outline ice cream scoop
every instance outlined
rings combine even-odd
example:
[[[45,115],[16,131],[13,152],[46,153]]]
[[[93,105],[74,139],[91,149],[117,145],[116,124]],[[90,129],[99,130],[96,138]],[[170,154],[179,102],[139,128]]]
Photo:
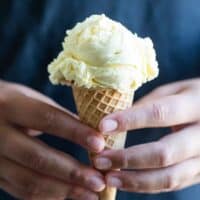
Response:
[[[57,58],[47,67],[50,74],[50,79],[53,84],[72,84],[79,87],[92,88],[108,88],[117,90],[121,92],[127,92],[131,90],[135,91],[138,88],[144,83],[157,77],[159,72],[158,68],[158,64],[156,60],[156,56],[153,44],[150,38],[141,38],[134,34],[120,23],[110,19],[103,14],[101,15],[92,15],[82,22],[77,24],[75,27],[68,31],[63,43],[63,49],[59,54]]]

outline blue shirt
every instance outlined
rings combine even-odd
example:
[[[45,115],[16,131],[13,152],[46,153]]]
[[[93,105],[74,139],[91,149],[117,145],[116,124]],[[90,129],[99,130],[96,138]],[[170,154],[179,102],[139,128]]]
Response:
[[[142,87],[136,94],[136,99],[140,97],[159,85],[166,83],[183,79],[196,77],[200,75],[200,0],[194,0],[108,0],[53,0],[33,1],[29,0],[13,1],[2,0],[0,3],[0,78],[21,83],[36,89],[52,98],[65,107],[75,112],[75,108],[73,99],[70,88],[53,86],[49,83],[47,69],[47,65],[55,57],[61,49],[61,43],[65,35],[65,30],[73,27],[75,23],[94,13],[104,13],[110,17],[121,22],[131,30],[141,36],[150,36],[155,44],[160,71],[160,75],[158,79]],[[162,194],[151,195],[120,192],[118,199],[129,200],[189,200],[187,199],[199,200],[200,194],[200,186],[194,186],[181,191]],[[87,153],[83,149],[72,143],[45,134],[41,139],[56,148],[71,154],[82,162],[87,163]],[[145,130],[138,130],[128,136],[128,141],[127,145],[132,145],[147,142],[158,139],[169,131],[165,129],[147,129]],[[0,200],[6,200],[15,199],[2,191],[0,194]]]

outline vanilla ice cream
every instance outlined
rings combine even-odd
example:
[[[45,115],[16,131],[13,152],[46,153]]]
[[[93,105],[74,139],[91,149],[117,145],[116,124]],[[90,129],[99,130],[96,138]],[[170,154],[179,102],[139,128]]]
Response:
[[[132,90],[134,91],[144,83],[153,79],[158,76],[158,64],[156,60],[156,56],[153,44],[150,38],[141,38],[131,32],[120,23],[112,20],[103,14],[101,15],[92,15],[83,22],[79,23],[72,29],[67,31],[67,35],[64,40],[63,45],[63,49],[59,54],[57,58],[47,67],[50,74],[50,79],[53,84],[73,84],[80,87],[93,88],[111,88],[122,92]]]

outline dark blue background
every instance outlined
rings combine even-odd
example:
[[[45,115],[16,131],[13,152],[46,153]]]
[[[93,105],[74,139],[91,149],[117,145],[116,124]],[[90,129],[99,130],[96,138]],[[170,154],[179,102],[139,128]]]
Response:
[[[75,112],[73,99],[69,88],[58,86],[52,86],[49,82],[46,68],[49,62],[55,57],[61,49],[61,43],[65,35],[65,30],[73,27],[75,23],[94,13],[103,13],[121,22],[134,32],[138,33],[141,36],[149,36],[153,39],[157,53],[160,70],[160,75],[158,79],[142,87],[136,94],[136,99],[145,94],[157,86],[166,83],[183,79],[197,77],[200,75],[200,0],[95,0],[30,0],[0,0],[0,78],[24,84],[36,89],[51,97],[64,106]],[[119,199],[128,200],[195,200],[199,200],[200,196],[200,186],[195,186],[179,192],[155,195],[149,195],[125,193],[120,193]],[[87,162],[87,155],[84,150],[66,141],[45,135],[41,138],[49,144],[57,148],[70,153],[83,162]],[[147,130],[142,130],[134,131],[134,134],[129,134],[129,145],[142,143],[156,139],[168,132],[167,129]],[[2,192],[0,194],[0,200],[9,200],[13,198]]]

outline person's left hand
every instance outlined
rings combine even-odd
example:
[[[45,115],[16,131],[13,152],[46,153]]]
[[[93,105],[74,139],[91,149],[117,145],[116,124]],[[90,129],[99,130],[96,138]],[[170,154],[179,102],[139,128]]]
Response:
[[[108,172],[106,177],[107,185],[116,187],[120,190],[143,193],[155,193],[172,191],[181,189],[195,184],[200,183],[200,79],[191,80],[179,82],[163,86],[157,89],[139,101],[131,108],[124,111],[117,112],[105,117],[100,124],[100,130],[109,134],[113,134],[117,132],[142,128],[153,127],[172,127],[173,133],[163,137],[159,141],[138,145],[122,150],[106,150],[96,157],[95,162],[96,168],[106,170],[121,168],[130,170],[126,171],[114,171]]]

